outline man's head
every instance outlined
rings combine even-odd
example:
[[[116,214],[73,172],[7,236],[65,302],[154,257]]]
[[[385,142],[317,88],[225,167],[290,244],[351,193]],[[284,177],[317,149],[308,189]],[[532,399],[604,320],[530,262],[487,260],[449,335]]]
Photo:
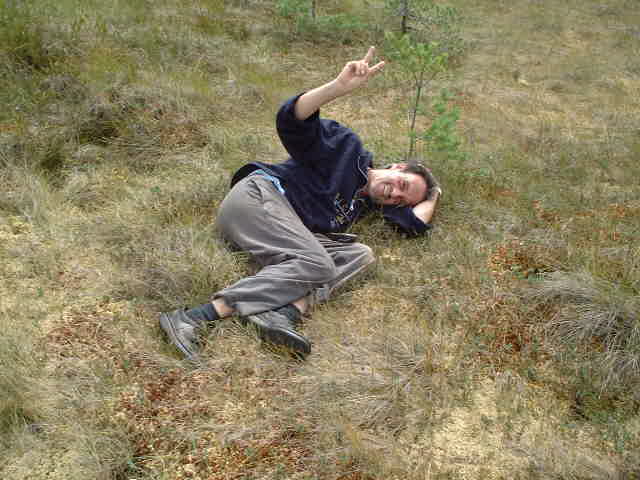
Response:
[[[407,163],[393,164],[383,169],[369,169],[368,174],[368,181],[366,187],[366,192],[374,202],[383,205],[414,206],[428,198],[432,190],[437,184],[431,172],[419,163],[411,161]]]

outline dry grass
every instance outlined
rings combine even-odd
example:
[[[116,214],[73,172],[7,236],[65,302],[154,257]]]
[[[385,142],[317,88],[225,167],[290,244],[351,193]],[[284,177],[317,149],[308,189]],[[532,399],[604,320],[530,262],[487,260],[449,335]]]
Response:
[[[252,159],[277,161],[285,157],[273,129],[273,113],[282,99],[327,80],[394,22],[379,4],[329,2],[320,6],[320,15],[352,15],[376,28],[344,30],[348,16],[304,31],[291,20],[280,18],[274,5],[259,1],[53,2],[32,0],[25,8],[14,2],[0,3],[0,181],[0,326],[0,477],[10,479],[329,479],[354,480],[448,478],[597,479],[638,478],[640,425],[637,389],[640,201],[637,192],[640,160],[640,18],[635,1],[503,2],[451,1],[465,19],[459,27],[468,48],[448,74],[434,82],[431,99],[446,85],[461,111],[460,131],[468,159],[451,163],[444,155],[429,159],[446,192],[431,238],[401,239],[374,217],[353,228],[378,256],[374,268],[339,292],[331,303],[316,307],[305,327],[315,352],[302,364],[264,346],[230,319],[210,330],[201,368],[186,365],[163,339],[157,326],[157,311],[206,301],[213,292],[246,274],[251,267],[244,256],[229,250],[211,225],[235,168]],[[405,92],[394,76],[384,74],[367,90],[328,106],[324,113],[353,127],[380,161],[401,155],[406,147]]]
[[[638,309],[637,295],[632,291],[626,291],[622,282],[614,283],[597,279],[587,272],[572,274],[556,271],[533,287],[529,295],[537,309],[543,309],[552,312],[552,317],[547,326],[552,336],[565,348],[569,345],[580,348],[589,345],[586,352],[591,352],[600,368],[596,369],[594,375],[600,375],[601,390],[614,390],[620,388],[634,390],[640,376]]]

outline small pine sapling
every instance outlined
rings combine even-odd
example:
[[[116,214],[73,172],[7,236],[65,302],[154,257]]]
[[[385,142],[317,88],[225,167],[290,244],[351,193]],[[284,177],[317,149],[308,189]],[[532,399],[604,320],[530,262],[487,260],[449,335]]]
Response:
[[[447,53],[437,53],[438,45],[432,42],[426,43],[412,41],[411,35],[397,35],[389,31],[385,36],[386,44],[386,50],[391,61],[395,62],[402,74],[409,76],[412,84],[413,98],[410,102],[409,113],[410,120],[408,132],[409,142],[409,148],[406,159],[412,158],[415,152],[415,147],[418,135],[415,129],[417,115],[420,109],[420,103],[423,92],[437,75],[446,69]]]

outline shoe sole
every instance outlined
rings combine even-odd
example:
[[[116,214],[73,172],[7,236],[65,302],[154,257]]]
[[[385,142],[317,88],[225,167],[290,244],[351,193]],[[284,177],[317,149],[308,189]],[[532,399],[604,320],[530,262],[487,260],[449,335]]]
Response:
[[[311,353],[311,344],[307,339],[291,330],[271,327],[266,324],[256,316],[250,315],[244,318],[247,322],[248,326],[253,326],[261,339],[275,345],[283,346],[296,353],[307,355]]]
[[[167,339],[185,355],[188,360],[195,361],[199,359],[197,353],[193,352],[186,348],[180,340],[176,330],[173,324],[167,314],[162,313],[159,320],[161,328],[164,332]]]

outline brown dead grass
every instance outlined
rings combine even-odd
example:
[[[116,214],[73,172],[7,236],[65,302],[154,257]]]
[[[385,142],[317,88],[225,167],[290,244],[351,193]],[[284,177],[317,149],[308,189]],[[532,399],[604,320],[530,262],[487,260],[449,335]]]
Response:
[[[34,334],[14,337],[39,355],[23,385],[31,416],[20,421],[46,423],[40,433],[16,422],[7,432],[10,448],[0,456],[2,478],[334,479],[501,478],[630,478],[637,463],[638,401],[623,395],[597,398],[559,358],[538,328],[551,312],[526,310],[517,293],[541,274],[587,266],[609,279],[637,279],[625,253],[636,237],[640,208],[635,191],[633,134],[640,127],[640,81],[636,64],[638,12],[633,2],[456,2],[466,18],[463,33],[472,45],[451,76],[434,84],[433,95],[444,85],[453,91],[470,160],[461,170],[445,163],[433,165],[446,190],[432,239],[401,240],[375,220],[355,229],[378,256],[377,265],[362,279],[339,291],[331,303],[315,308],[304,330],[314,343],[314,353],[306,363],[296,362],[259,344],[230,320],[210,331],[201,368],[185,365],[162,339],[156,324],[157,311],[207,300],[214,286],[232,281],[247,272],[244,260],[196,234],[207,232],[230,173],[247,160],[278,160],[285,155],[273,132],[272,113],[283,98],[331,79],[341,64],[361,54],[361,48],[269,40],[275,29],[270,5],[208,2],[206,8],[165,0],[150,17],[174,36],[139,25],[121,29],[124,45],[111,38],[70,61],[78,81],[87,86],[77,110],[71,92],[58,96],[46,118],[65,130],[95,133],[93,144],[76,143],[75,134],[66,136],[58,178],[50,184],[44,177],[28,182],[2,171],[7,188],[2,195],[0,313],[9,333],[22,323]],[[405,93],[382,75],[368,91],[329,105],[323,113],[353,127],[381,160],[405,151]],[[0,124],[1,159],[19,147],[3,148],[24,131],[44,146],[54,137],[21,119]],[[93,26],[79,37],[79,46],[99,34]],[[210,19],[206,12],[231,15],[227,24]],[[106,115],[118,128],[101,130]],[[107,17],[125,28],[114,9]]]

